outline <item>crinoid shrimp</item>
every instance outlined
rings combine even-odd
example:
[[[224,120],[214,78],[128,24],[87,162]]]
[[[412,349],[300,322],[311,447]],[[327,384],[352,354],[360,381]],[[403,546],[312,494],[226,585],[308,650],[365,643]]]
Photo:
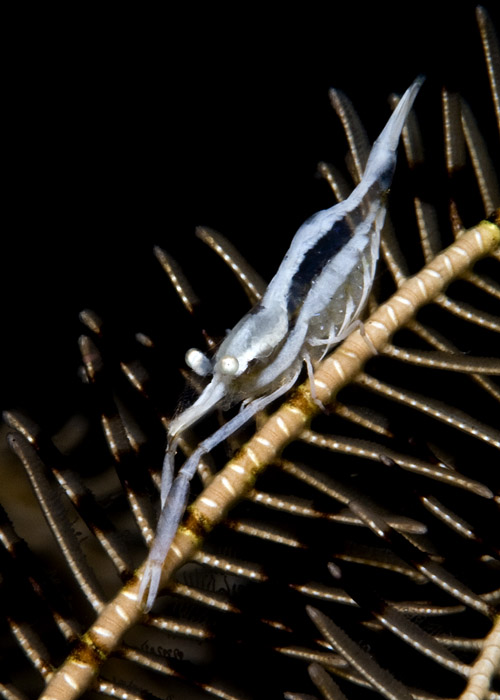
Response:
[[[141,596],[148,590],[146,608],[150,608],[156,599],[163,564],[185,508],[190,482],[202,456],[246,424],[250,419],[293,386],[305,364],[310,377],[314,367],[330,349],[343,340],[355,327],[371,289],[379,256],[380,236],[386,213],[386,193],[390,186],[396,163],[396,153],[402,129],[423,80],[420,76],[406,91],[371,150],[361,181],[346,200],[313,215],[298,230],[276,274],[271,281],[261,301],[229,332],[212,359],[197,351],[188,351],[188,361],[192,369],[202,375],[212,374],[212,379],[195,402],[172,420],[168,432],[168,443],[163,467],[161,493],[161,511],[155,539],[148,557],[141,585]],[[174,459],[182,433],[217,407],[228,408],[241,402],[241,410],[224,425],[199,444],[174,477]]]

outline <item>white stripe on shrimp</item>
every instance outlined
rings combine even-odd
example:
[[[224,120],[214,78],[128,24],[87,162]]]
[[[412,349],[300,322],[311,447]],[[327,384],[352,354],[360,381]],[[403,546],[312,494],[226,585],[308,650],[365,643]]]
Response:
[[[187,356],[190,367],[202,375],[213,372],[213,378],[195,402],[172,420],[168,433],[168,444],[163,467],[161,495],[161,511],[155,539],[148,558],[141,586],[141,596],[149,588],[146,606],[151,607],[157,595],[162,566],[185,508],[190,481],[202,456],[239,429],[261,410],[293,386],[305,361],[310,376],[314,364],[353,330],[372,286],[379,253],[380,233],[385,217],[385,195],[391,183],[396,161],[396,152],[402,128],[423,80],[419,77],[405,93],[372,149],[361,181],[346,200],[314,215],[299,228],[284,259],[261,300],[228,334],[215,355],[213,363],[198,351],[190,351]],[[184,431],[217,407],[227,408],[243,401],[240,412],[212,435],[201,443],[183,465],[174,480],[174,459],[179,438]]]

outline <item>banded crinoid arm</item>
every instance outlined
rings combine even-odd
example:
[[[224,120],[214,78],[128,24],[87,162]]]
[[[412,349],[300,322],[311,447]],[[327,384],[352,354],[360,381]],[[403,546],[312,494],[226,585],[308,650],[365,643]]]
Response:
[[[494,223],[485,221],[470,229],[413,277],[405,281],[391,298],[377,309],[365,323],[365,332],[372,343],[367,343],[359,331],[355,331],[334,353],[321,363],[314,377],[316,393],[319,399],[326,403],[358,374],[367,360],[377,351],[381,351],[394,332],[410,321],[419,309],[440,294],[452,280],[462,275],[475,261],[496,251],[500,245],[500,212],[496,211]],[[164,587],[178,567],[190,560],[201,545],[205,535],[223,519],[226,513],[253,485],[258,474],[279,454],[286,444],[297,438],[320,408],[313,400],[306,381],[219,473],[189,508],[189,512],[175,538],[163,568],[160,586]],[[41,697],[63,699],[77,698],[93,682],[101,664],[118,645],[123,636],[143,615],[139,595],[139,589],[143,566],[136,574],[104,609],[69,657],[50,679]]]
[[[479,700],[487,696],[490,686],[490,679],[497,673],[500,666],[500,614],[496,618],[494,626],[484,641],[481,653],[478,656],[471,670],[467,685],[459,700]]]

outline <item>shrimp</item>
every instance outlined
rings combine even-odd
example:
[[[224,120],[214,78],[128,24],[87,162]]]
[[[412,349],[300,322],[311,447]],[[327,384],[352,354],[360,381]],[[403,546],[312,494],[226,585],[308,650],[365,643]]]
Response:
[[[292,388],[305,364],[310,378],[314,367],[330,349],[343,340],[360,323],[359,317],[372,287],[379,253],[380,235],[386,212],[386,194],[392,181],[401,131],[423,81],[420,76],[406,91],[372,148],[361,181],[346,200],[313,215],[296,232],[289,249],[260,302],[244,316],[222,342],[212,361],[200,351],[188,350],[187,360],[193,370],[204,376],[212,374],[211,380],[195,402],[172,419],[168,431],[168,443],[163,466],[161,490],[161,510],[155,538],[147,560],[140,590],[141,598],[148,589],[146,608],[150,609],[157,595],[163,564],[186,506],[190,482],[202,457],[244,425],[260,411]],[[242,402],[240,412],[199,444],[174,477],[174,459],[180,437],[190,427],[217,407],[228,408]]]

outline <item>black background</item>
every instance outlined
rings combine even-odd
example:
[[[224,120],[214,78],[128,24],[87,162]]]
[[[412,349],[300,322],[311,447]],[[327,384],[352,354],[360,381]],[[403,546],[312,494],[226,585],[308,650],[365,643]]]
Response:
[[[194,237],[195,226],[203,224],[226,234],[267,280],[271,277],[297,228],[308,215],[333,203],[327,187],[315,174],[320,159],[341,164],[346,150],[340,126],[328,102],[328,87],[338,87],[350,96],[373,140],[389,115],[386,98],[392,90],[401,93],[420,72],[428,76],[417,105],[431,144],[440,144],[439,91],[443,84],[460,91],[473,106],[476,95],[485,97],[488,87],[472,2],[456,3],[354,3],[282,10],[274,14],[253,4],[222,10],[186,6],[182,12],[118,9],[115,15],[82,8],[66,14],[30,11],[6,24],[9,44],[4,71],[5,214],[1,261],[2,321],[1,408],[22,407],[44,419],[66,415],[77,393],[79,310],[92,307],[117,327],[154,334],[165,329],[164,348],[179,348],[172,358],[180,367],[187,344],[179,341],[183,313],[151,251],[155,243],[172,252],[195,282],[198,293],[220,307],[221,322],[231,327],[245,308],[242,296],[213,254]],[[489,105],[484,124],[494,132],[494,117]],[[432,104],[433,128],[424,119]],[[491,154],[498,160],[498,134]],[[496,3],[485,3],[493,17]]]

